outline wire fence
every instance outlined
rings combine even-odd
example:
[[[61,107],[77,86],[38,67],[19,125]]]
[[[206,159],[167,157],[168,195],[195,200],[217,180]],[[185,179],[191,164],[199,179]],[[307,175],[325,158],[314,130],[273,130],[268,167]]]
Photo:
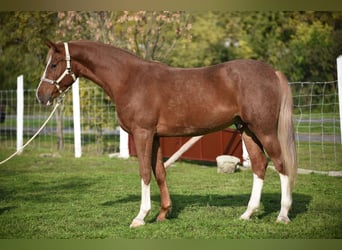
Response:
[[[308,168],[314,167],[318,169],[325,170],[342,166],[341,156],[342,154],[337,81],[330,82],[294,82],[290,83],[293,94],[294,106],[294,119],[299,167]],[[81,83],[80,91],[82,155],[94,155],[119,152],[119,131],[115,108],[108,96],[98,86],[84,87]],[[41,134],[35,139],[30,147],[38,148],[42,150],[56,151],[62,142],[62,150],[74,152],[72,104],[72,96],[68,94],[60,111],[63,117],[56,115],[43,130]],[[16,148],[16,90],[1,90],[0,95],[0,147]],[[45,107],[37,103],[34,89],[24,90],[24,141],[34,134],[50,113],[53,107]],[[62,120],[62,130],[57,132],[57,123]]]
[[[103,91],[97,87],[84,87],[80,89],[81,101],[80,105],[81,113],[81,131],[82,153],[86,155],[94,155],[106,153],[114,153],[119,151],[119,132],[115,110],[115,107]],[[31,147],[52,151],[61,150],[74,152],[74,136],[72,106],[72,95],[67,95],[63,103],[54,116],[36,139],[32,143]],[[16,90],[2,90],[0,93],[0,98],[5,116],[4,120],[0,125],[0,135],[1,147],[16,148],[16,107],[17,103]],[[51,112],[52,108],[41,105],[37,103],[34,89],[29,89],[24,91],[24,141],[29,138],[35,133]],[[62,130],[58,132],[57,125],[60,121]]]
[[[342,152],[340,128],[339,102],[337,81],[331,81],[329,82],[294,82],[290,83],[293,95],[294,105],[294,121],[296,132],[296,137],[299,166],[305,168],[309,168],[315,165],[315,168],[324,170],[342,166]]]

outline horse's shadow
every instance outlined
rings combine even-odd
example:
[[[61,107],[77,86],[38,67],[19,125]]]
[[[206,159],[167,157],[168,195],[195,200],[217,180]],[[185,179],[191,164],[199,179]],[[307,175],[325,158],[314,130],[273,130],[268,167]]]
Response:
[[[246,208],[251,194],[227,195],[219,195],[215,194],[201,195],[171,194],[172,204],[172,212],[168,215],[168,219],[173,219],[177,218],[185,208],[192,206],[207,207],[205,206],[222,207],[241,207]],[[280,193],[263,193],[262,195],[261,202],[263,206],[262,212],[257,214],[258,218],[262,218],[272,213],[278,212],[280,209]],[[293,220],[298,215],[306,212],[309,204],[313,200],[311,196],[304,194],[293,193],[293,205],[289,215]],[[133,202],[139,202],[141,198],[139,195],[129,195],[125,197],[117,200],[108,201],[101,204],[105,206],[111,206],[122,203]],[[152,195],[150,200],[157,202],[161,201],[159,195]]]
[[[17,208],[17,206],[7,206],[5,207],[0,207],[0,215],[2,215],[4,213]]]

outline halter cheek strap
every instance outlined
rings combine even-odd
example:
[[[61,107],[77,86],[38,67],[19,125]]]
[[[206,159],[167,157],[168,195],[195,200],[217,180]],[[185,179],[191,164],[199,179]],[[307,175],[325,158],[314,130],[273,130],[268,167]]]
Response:
[[[63,79],[66,75],[70,75],[73,79],[75,82],[76,80],[76,75],[72,72],[71,67],[71,59],[68,46],[68,43],[65,42],[64,45],[65,49],[65,53],[66,57],[65,56],[66,64],[67,64],[65,70],[60,77],[56,80],[52,80],[45,77],[45,73],[44,74],[41,80],[41,82],[46,82],[55,86],[61,95],[63,92],[59,84]],[[50,59],[46,67],[45,72],[46,72],[48,66],[50,62]],[[64,91],[64,92],[68,91],[70,87]]]

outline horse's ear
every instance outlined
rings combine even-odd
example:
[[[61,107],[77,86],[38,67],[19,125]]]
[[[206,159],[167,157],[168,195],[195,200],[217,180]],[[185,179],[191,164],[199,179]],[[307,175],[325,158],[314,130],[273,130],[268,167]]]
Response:
[[[49,48],[54,50],[56,53],[58,50],[56,44],[52,42],[49,40],[48,41],[47,39],[46,44]]]

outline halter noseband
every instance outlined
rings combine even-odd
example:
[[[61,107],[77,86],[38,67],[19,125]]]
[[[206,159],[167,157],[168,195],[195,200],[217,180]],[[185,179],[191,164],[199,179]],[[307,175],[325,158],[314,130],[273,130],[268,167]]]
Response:
[[[59,84],[63,79],[66,75],[70,75],[72,77],[75,82],[76,80],[76,75],[71,70],[71,59],[68,46],[68,43],[65,42],[64,45],[65,49],[65,53],[66,57],[65,56],[66,64],[66,68],[65,70],[60,77],[56,80],[52,80],[45,77],[45,72],[41,80],[41,82],[46,82],[55,86],[61,95],[63,92]],[[70,87],[63,91],[66,92],[68,91]],[[50,61],[49,61],[46,67],[49,65]],[[46,73],[46,70],[45,71]]]

